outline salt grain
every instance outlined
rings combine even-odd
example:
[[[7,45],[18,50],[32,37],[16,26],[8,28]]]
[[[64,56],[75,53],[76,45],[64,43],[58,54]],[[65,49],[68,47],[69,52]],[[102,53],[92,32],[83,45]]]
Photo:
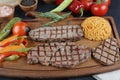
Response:
[[[7,6],[3,5],[5,6],[1,6],[0,9],[0,17],[3,17],[8,16],[13,13],[13,9],[11,7]]]

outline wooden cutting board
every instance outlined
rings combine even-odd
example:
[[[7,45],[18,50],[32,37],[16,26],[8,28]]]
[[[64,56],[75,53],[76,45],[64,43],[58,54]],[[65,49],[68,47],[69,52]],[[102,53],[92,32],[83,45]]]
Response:
[[[86,62],[77,66],[74,68],[67,69],[63,68],[59,68],[48,66],[43,66],[39,64],[33,65],[31,65],[27,64],[27,62],[26,57],[22,58],[21,58],[15,61],[6,61],[2,63],[0,63],[0,76],[18,77],[24,77],[41,78],[46,78],[63,77],[69,77],[82,76],[96,74],[110,71],[120,69],[120,61],[115,64],[111,66],[104,66],[95,61],[92,57]],[[81,23],[85,18],[68,18],[66,19],[61,21],[57,23],[53,24],[55,26],[67,24],[76,24],[80,25]],[[30,25],[31,29],[35,28],[40,27],[40,25],[49,21],[49,19],[41,18],[40,19],[29,21],[31,20],[27,21],[29,20],[25,21]],[[75,43],[82,44],[86,45],[92,48],[97,46],[98,44],[99,46],[100,41],[90,41],[84,38],[80,40]],[[119,36],[113,19],[112,17],[103,17],[105,18],[109,21],[112,27],[112,34],[113,32],[112,37],[118,38],[116,39],[119,40]],[[37,42],[29,40],[30,44],[30,46],[34,46],[40,43],[38,42]],[[0,29],[1,29],[5,26],[6,22],[2,22],[0,25],[1,26]]]

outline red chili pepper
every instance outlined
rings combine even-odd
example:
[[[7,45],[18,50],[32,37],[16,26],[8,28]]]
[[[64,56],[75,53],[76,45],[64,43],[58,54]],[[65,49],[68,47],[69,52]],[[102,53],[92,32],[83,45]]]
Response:
[[[24,38],[23,38],[18,41],[18,45],[22,44],[21,43],[25,45],[26,48],[28,45],[28,40],[27,40]]]
[[[86,11],[90,11],[91,7],[93,3],[93,0],[79,0],[84,6],[84,10]]]
[[[82,17],[83,13],[84,8],[83,10],[84,6],[81,2],[81,0],[73,0],[73,2],[69,5],[68,9],[72,11],[73,13],[77,14],[81,14]],[[56,0],[56,4],[59,5],[65,0]]]
[[[1,50],[5,47],[0,47],[0,51]]]
[[[5,47],[16,42],[17,42],[18,35],[14,35],[14,36],[9,37],[5,39],[2,41],[0,41],[0,47]]]
[[[56,0],[56,4],[59,5],[65,0]]]
[[[27,40],[24,38],[23,38],[19,40],[14,40],[6,43],[0,46],[1,47],[5,47],[11,44],[13,44],[17,42],[19,46],[21,43],[25,45],[26,48],[28,45],[28,40]]]
[[[81,2],[77,0],[73,0],[73,1],[68,8],[69,8],[69,11],[70,9],[73,13],[80,14],[81,14],[82,17],[83,13],[83,7],[84,7],[82,3]]]
[[[15,44],[13,43],[18,42],[18,40],[15,40],[8,42],[0,46],[1,47],[5,47],[11,44]]]
[[[0,54],[0,62],[1,62],[7,57],[12,55],[25,56],[27,55],[20,52],[12,51],[9,52],[7,52]]]

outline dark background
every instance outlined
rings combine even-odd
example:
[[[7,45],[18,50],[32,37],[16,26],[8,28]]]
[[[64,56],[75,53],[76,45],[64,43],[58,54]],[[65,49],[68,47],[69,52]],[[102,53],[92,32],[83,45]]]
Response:
[[[119,34],[120,36],[120,0],[111,0],[111,5],[110,5],[108,13],[107,12],[106,16],[112,16],[113,17]],[[91,75],[87,76],[79,77],[65,78],[59,78],[55,79],[57,78],[53,79],[39,79],[25,78],[21,78],[7,77],[0,76],[0,80],[95,80],[94,77],[93,79]],[[36,11],[43,12],[49,11],[54,8],[57,6],[54,4],[50,4],[48,5],[43,3],[42,0],[39,0],[39,3],[37,8]],[[24,12],[19,8],[19,7],[18,5],[15,9],[15,16],[22,17],[20,18],[25,18],[25,19],[29,17],[26,17]],[[84,17],[88,16],[92,16],[92,14],[90,13],[84,13]],[[12,72],[11,73],[12,75]]]
[[[110,4],[109,9],[108,13],[104,16],[112,16],[114,18],[118,31],[119,32],[120,32],[120,24],[119,26],[120,22],[120,0],[111,0],[111,6]],[[56,7],[56,5],[54,4],[49,4],[49,5],[44,3],[44,2],[41,1],[43,0],[39,0],[39,3],[37,8],[36,11],[43,12],[49,11]],[[18,16],[22,18],[27,18],[29,17],[25,17],[25,13],[18,7],[16,7],[15,12],[15,16]],[[84,13],[84,17],[88,16],[92,16],[93,15],[89,12],[90,13],[86,12],[88,13]],[[67,11],[66,9],[65,11]],[[119,34],[120,34],[120,33],[119,33]]]

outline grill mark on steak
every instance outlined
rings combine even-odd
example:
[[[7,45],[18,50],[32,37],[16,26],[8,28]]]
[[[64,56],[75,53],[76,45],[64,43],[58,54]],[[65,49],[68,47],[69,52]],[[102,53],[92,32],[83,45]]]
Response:
[[[59,67],[70,68],[80,64],[80,63],[84,63],[83,62],[87,61],[91,54],[91,53],[90,49],[86,46],[80,45],[76,45],[72,42],[68,42],[64,43],[55,42],[53,43],[48,43],[40,44],[37,46],[32,48],[29,52],[27,56],[27,62],[30,64],[35,64],[36,62],[36,59],[38,59],[38,62],[37,63],[39,63],[43,65],[51,65],[57,67]],[[37,56],[37,58],[33,56],[33,55]],[[39,47],[40,50],[38,50],[37,49],[39,48],[36,47]],[[38,53],[38,52],[39,51],[39,54],[41,55],[37,55]],[[46,59],[41,59],[44,58]],[[44,49],[42,50],[40,49]]]
[[[29,37],[34,40],[37,41],[42,41],[40,42],[46,41],[51,42],[58,41],[56,42],[63,41],[74,41],[78,40],[83,36],[83,32],[80,26],[78,25],[66,25],[62,26],[52,27],[48,27],[36,28],[34,29],[29,32]]]
[[[93,53],[93,57],[99,62],[104,65],[110,65],[115,64],[115,61],[116,63],[119,59],[120,55],[118,54],[120,54],[119,50],[119,46],[117,40],[114,38],[110,38],[112,39],[107,39],[103,42],[99,45],[101,46],[96,47],[95,51]]]

